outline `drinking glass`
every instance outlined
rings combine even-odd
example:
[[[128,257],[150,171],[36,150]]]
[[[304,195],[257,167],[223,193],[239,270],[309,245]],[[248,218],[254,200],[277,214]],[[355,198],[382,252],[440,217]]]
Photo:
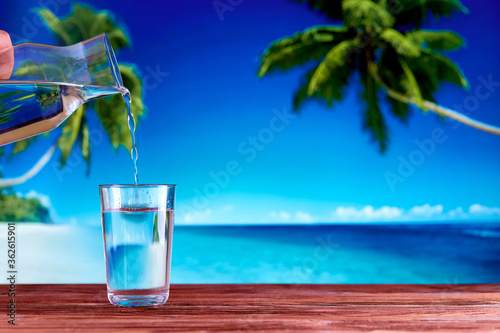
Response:
[[[100,194],[107,280],[107,287],[108,299],[113,305],[124,306],[156,306],[164,304],[169,297],[171,254],[174,220],[175,185],[100,185]]]

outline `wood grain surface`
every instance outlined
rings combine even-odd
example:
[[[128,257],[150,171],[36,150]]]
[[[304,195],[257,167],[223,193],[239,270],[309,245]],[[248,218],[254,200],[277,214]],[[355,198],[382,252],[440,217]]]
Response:
[[[253,332],[282,331],[311,332],[315,331],[370,332],[406,331],[443,332],[469,331],[474,332],[500,332],[500,284],[474,285],[269,285],[257,284],[235,285],[172,285],[170,298],[166,305],[158,308],[123,308],[112,306],[107,299],[105,285],[88,285],[16,285],[16,298],[17,310],[15,327],[8,325],[6,285],[2,286],[2,307],[5,314],[1,316],[0,330],[11,332],[136,332],[249,331]]]

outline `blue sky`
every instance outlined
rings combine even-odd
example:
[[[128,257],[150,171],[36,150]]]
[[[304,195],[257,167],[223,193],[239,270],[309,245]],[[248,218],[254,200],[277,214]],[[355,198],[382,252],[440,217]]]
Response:
[[[140,7],[134,1],[108,1],[105,8],[110,10],[127,26],[133,41],[133,48],[117,53],[118,60],[137,64],[148,84],[146,99],[148,113],[137,128],[139,179],[141,183],[178,183],[176,223],[181,224],[298,223],[371,221],[500,220],[500,137],[438,119],[415,109],[407,125],[386,117],[392,139],[388,151],[382,156],[361,127],[359,87],[353,80],[344,102],[329,110],[316,103],[308,103],[298,115],[291,115],[291,96],[304,69],[260,79],[256,77],[259,56],[271,41],[315,25],[329,23],[305,7],[280,0],[242,1],[220,17],[211,1],[157,1]],[[469,15],[459,14],[429,26],[457,31],[467,40],[467,47],[448,55],[460,65],[470,82],[471,89],[467,91],[444,85],[437,97],[441,104],[470,111],[472,117],[500,126],[500,87],[492,85],[488,96],[479,100],[475,94],[484,92],[484,81],[500,82],[500,42],[498,18],[500,7],[494,0],[479,1],[463,1],[470,11]],[[15,188],[19,193],[44,198],[51,206],[57,221],[100,224],[98,184],[133,182],[133,168],[127,151],[114,152],[106,139],[101,139],[92,148],[92,164],[90,176],[86,177],[86,164],[75,153],[68,168],[59,170],[56,156],[34,179]],[[11,33],[16,43],[24,39],[49,44],[56,43],[45,27],[40,27],[31,10],[38,2],[24,0],[0,4],[0,28]],[[50,137],[38,142],[28,153],[16,157],[3,167],[4,176],[16,176],[28,169],[51,144]],[[66,15],[70,7],[53,0],[48,6],[61,15]],[[105,9],[98,1],[87,1],[96,8]],[[98,136],[102,129],[95,127]]]

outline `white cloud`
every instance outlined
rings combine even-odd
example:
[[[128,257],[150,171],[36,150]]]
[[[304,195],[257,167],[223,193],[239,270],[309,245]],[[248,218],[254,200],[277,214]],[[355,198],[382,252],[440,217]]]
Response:
[[[461,207],[457,207],[446,212],[442,204],[435,205],[425,204],[414,206],[409,209],[405,209],[393,206],[384,206],[377,208],[369,205],[359,208],[352,206],[341,206],[335,209],[331,214],[331,222],[371,222],[394,221],[425,221],[462,220],[472,218],[496,218],[500,217],[500,207],[488,207],[477,204],[471,205],[467,212]]]
[[[355,222],[372,221],[379,221],[398,220],[403,214],[403,210],[397,207],[389,206],[383,206],[377,209],[370,205],[367,205],[362,208],[358,209],[354,207],[350,206],[341,206],[336,209],[332,214],[332,218],[336,221],[344,221],[348,222],[351,221]]]
[[[269,214],[270,217],[274,220],[282,221],[286,221],[290,220],[291,216],[291,214],[285,211],[275,212],[277,211],[271,211]]]
[[[315,219],[309,213],[302,211],[299,210],[294,213],[289,212],[285,211],[281,211],[277,212],[275,211],[270,212],[269,216],[270,216],[272,221],[269,222],[301,222],[301,223],[305,222],[310,223],[310,222],[314,222]]]
[[[460,219],[467,218],[468,214],[465,212],[464,211],[462,207],[458,207],[454,209],[453,209],[448,212],[448,216],[453,219]]]
[[[469,207],[469,214],[474,215],[478,215],[482,216],[487,215],[500,215],[500,208],[498,207],[491,207],[483,206],[479,204],[474,204]]]
[[[17,196],[27,198],[34,198],[38,199],[41,203],[43,205],[48,208],[51,208],[51,202],[49,196],[42,194],[39,193],[33,190],[31,190],[23,196],[22,194],[18,193],[16,193]]]
[[[295,220],[299,222],[313,222],[313,220],[312,216],[308,213],[300,211],[297,211],[295,214]]]
[[[443,211],[443,206],[439,204],[439,205],[432,206],[429,204],[424,204],[426,205],[419,206],[415,206],[409,210],[408,214],[411,216],[417,216],[430,217],[434,215],[438,215],[442,213]]]
[[[500,207],[489,207],[478,204],[474,204],[467,208],[459,207],[451,207],[447,209],[441,204],[432,205],[428,203],[412,206],[414,207],[403,208],[389,205],[376,207],[371,205],[362,206],[346,205],[336,207],[333,211],[321,210],[329,207],[319,207],[315,210],[280,209],[281,207],[267,214],[261,211],[243,212],[229,204],[216,209],[206,209],[182,214],[179,211],[178,220],[181,224],[203,225],[212,224],[224,225],[239,224],[302,224],[317,223],[384,222],[416,222],[482,220],[500,220]]]
[[[287,212],[283,211],[281,211],[281,213],[280,211],[278,215],[281,219],[285,220],[289,220],[291,216],[291,214]]]

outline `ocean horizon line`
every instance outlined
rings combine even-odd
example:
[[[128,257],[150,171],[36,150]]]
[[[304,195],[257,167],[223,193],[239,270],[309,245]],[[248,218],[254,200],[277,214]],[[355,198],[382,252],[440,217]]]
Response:
[[[396,225],[466,225],[477,224],[500,225],[500,220],[428,220],[424,221],[359,221],[357,222],[353,221],[349,222],[345,221],[333,222],[308,222],[286,223],[274,222],[220,223],[189,223],[189,224],[181,222],[180,223],[174,222],[175,227],[184,227],[188,228],[195,227],[310,227],[333,226],[373,226]],[[65,226],[96,227],[101,227],[101,223],[76,223],[55,221],[51,222],[40,222],[26,221],[18,222],[0,221],[0,224],[14,223],[19,224],[42,225]]]

